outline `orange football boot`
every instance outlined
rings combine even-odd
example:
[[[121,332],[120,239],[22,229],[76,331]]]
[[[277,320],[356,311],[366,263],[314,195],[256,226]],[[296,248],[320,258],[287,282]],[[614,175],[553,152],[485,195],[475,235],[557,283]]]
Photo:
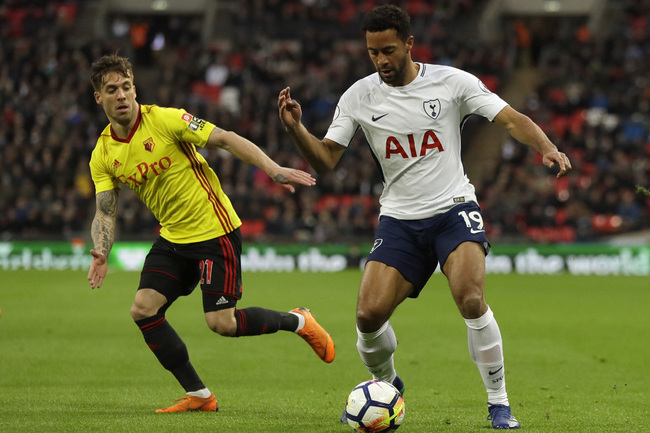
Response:
[[[179,403],[163,409],[157,409],[156,412],[159,413],[184,412],[193,411],[218,411],[218,404],[214,393],[213,393],[207,398],[202,398],[189,395],[180,399],[174,401]]]
[[[319,325],[308,308],[298,307],[290,311],[302,315],[305,319],[305,326],[297,332],[312,348],[317,355],[326,363],[331,363],[335,357],[335,349],[333,340],[321,325]]]

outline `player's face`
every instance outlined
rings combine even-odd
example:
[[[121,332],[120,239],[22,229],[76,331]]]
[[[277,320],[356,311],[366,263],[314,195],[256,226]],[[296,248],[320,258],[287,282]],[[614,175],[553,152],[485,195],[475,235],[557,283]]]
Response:
[[[407,39],[406,43],[397,37],[395,29],[390,29],[379,32],[366,32],[366,39],[368,52],[370,57],[382,80],[389,86],[401,86],[406,84],[406,78],[407,68],[410,58],[410,52],[413,42],[412,36]]]
[[[137,115],[138,105],[135,101],[136,95],[136,90],[131,77],[126,77],[116,72],[109,72],[105,77],[100,91],[95,93],[96,102],[102,106],[111,123],[116,123],[123,126],[128,126]]]

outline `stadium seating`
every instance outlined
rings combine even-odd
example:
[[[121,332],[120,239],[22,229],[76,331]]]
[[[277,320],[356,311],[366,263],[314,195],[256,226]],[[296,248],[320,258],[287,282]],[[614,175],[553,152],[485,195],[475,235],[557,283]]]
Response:
[[[144,17],[110,15],[107,35],[99,39],[73,32],[89,2],[69,0],[58,2],[12,0],[0,10],[0,222],[2,239],[69,239],[86,236],[95,208],[87,163],[97,136],[108,122],[94,101],[88,78],[89,63],[100,54],[118,51],[135,60],[139,102],[178,106],[253,140],[281,164],[307,169],[277,119],[276,93],[288,84],[304,109],[304,121],[317,136],[325,135],[337,97],[354,81],[372,70],[358,31],[359,20],[370,2],[350,0],[332,2],[326,11],[319,2],[287,1],[243,1],[233,2],[224,20],[232,23],[222,38],[202,45],[196,17],[154,17],[147,38],[163,34],[165,44],[134,46],[122,29],[141,24]],[[536,155],[521,148],[511,152],[507,142],[493,174],[478,190],[491,241],[566,242],[596,240],[649,226],[650,198],[629,192],[638,184],[647,186],[650,175],[650,145],[648,125],[650,86],[646,79],[650,61],[643,51],[649,40],[648,27],[650,12],[642,2],[628,2],[607,22],[612,31],[592,36],[581,22],[567,21],[561,34],[547,36],[536,65],[541,79],[535,93],[529,96],[523,111],[540,124],[553,141],[573,159],[574,174],[558,182]],[[246,225],[246,239],[312,242],[332,242],[370,239],[376,222],[381,179],[362,137],[357,137],[334,172],[319,177],[315,189],[299,188],[295,195],[286,194],[256,169],[214,150],[202,151],[218,175]],[[497,93],[518,63],[508,37],[488,45],[457,31],[473,27],[480,14],[479,1],[459,2],[403,1],[412,16],[416,60],[454,65],[474,73]],[[159,227],[146,208],[127,191],[120,196],[119,236],[125,239],[151,239]]]

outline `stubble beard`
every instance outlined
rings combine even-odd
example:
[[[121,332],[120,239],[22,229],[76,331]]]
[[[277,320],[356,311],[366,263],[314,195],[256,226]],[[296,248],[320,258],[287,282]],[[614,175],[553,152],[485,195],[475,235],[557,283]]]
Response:
[[[392,86],[400,86],[404,85],[406,73],[407,58],[405,57],[403,60],[394,71],[392,78],[386,79],[381,73],[377,67],[377,70],[380,77],[385,84]]]

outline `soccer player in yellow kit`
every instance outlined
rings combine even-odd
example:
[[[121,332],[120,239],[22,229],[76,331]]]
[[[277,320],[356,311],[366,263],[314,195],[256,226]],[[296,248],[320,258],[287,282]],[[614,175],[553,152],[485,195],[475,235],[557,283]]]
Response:
[[[107,273],[107,259],[114,241],[118,193],[121,183],[132,189],[154,214],[162,228],[144,263],[138,288],[130,312],[145,341],[163,367],[173,374],[187,394],[179,403],[156,412],[215,411],[219,408],[215,396],[204,384],[191,364],[185,344],[166,319],[165,312],[178,297],[189,295],[200,283],[206,322],[211,330],[223,336],[234,337],[267,334],[281,330],[297,332],[325,362],[333,362],[335,352],[331,336],[318,324],[309,310],[301,307],[285,312],[253,307],[237,309],[236,305],[242,294],[240,220],[221,187],[218,177],[194,146],[218,147],[263,170],[278,184],[293,193],[295,184],[310,186],[315,184],[314,177],[303,171],[279,166],[251,142],[233,132],[225,131],[180,109],[137,104],[132,66],[127,58],[107,54],[92,64],[91,77],[96,102],[104,109],[110,123],[101,134],[91,157],[90,168],[96,191],[96,212],[91,229],[94,246],[88,277],[92,288],[100,288]]]

